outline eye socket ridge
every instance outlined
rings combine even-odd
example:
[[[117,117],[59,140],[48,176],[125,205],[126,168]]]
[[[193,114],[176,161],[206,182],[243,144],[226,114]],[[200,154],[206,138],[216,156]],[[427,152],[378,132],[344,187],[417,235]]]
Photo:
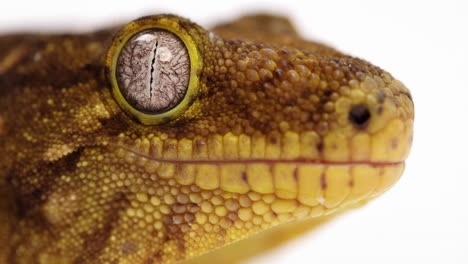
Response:
[[[186,111],[198,94],[199,78],[198,74],[202,70],[202,61],[195,42],[190,34],[180,26],[177,20],[162,16],[153,16],[136,20],[128,24],[116,35],[107,55],[106,62],[107,75],[111,83],[113,95],[122,110],[145,125],[155,125],[164,123],[176,118]]]

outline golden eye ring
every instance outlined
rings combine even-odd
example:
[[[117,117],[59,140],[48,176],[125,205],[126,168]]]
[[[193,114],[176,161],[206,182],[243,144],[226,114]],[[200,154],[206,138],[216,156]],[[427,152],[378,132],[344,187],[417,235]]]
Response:
[[[197,96],[199,89],[199,74],[202,68],[202,60],[196,44],[191,34],[178,21],[167,16],[152,16],[142,18],[131,22],[125,26],[116,35],[107,53],[106,62],[107,77],[111,84],[113,96],[121,108],[129,115],[146,125],[156,125],[168,122],[178,117],[187,110]]]

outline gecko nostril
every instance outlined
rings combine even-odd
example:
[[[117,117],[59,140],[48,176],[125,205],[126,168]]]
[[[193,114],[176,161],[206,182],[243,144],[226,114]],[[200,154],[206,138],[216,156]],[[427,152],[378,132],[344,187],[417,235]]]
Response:
[[[351,109],[349,113],[348,118],[354,126],[361,129],[366,127],[370,119],[371,115],[371,114],[367,106],[363,104],[359,104],[351,107]]]

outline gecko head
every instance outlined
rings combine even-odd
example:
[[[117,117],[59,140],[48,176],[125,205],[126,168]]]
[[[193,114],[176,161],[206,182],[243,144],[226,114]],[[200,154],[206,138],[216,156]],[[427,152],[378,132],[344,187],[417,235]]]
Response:
[[[413,103],[408,89],[388,73],[362,60],[344,55],[333,49],[310,42],[304,42],[293,30],[287,37],[291,45],[280,45],[281,41],[264,42],[224,38],[222,33],[229,30],[229,24],[213,33],[189,21],[175,16],[159,15],[139,19],[128,24],[117,34],[107,56],[107,71],[114,97],[127,116],[134,120],[132,126],[153,135],[177,141],[184,139],[192,142],[192,160],[233,161],[258,159],[263,160],[334,162],[345,164],[355,162],[374,164],[381,163],[398,163],[406,158],[411,144],[413,113]],[[202,150],[197,147],[207,144],[210,138],[216,138],[228,151],[216,153],[210,148]],[[261,17],[263,26],[274,17]],[[269,24],[287,23],[281,20]]]
[[[2,82],[0,129],[5,160],[1,165],[11,190],[11,203],[18,207],[11,221],[19,240],[17,257],[48,259],[66,262],[170,263],[200,255],[279,224],[307,217],[319,217],[383,193],[400,178],[411,143],[413,116],[413,104],[407,88],[388,73],[362,60],[350,57],[324,45],[302,39],[287,20],[272,16],[250,17],[207,30],[185,19],[169,14],[141,18],[126,24],[116,35],[113,29],[84,34],[14,36],[0,39],[0,46],[16,47],[5,59]],[[0,58],[10,51],[0,49]]]
[[[397,181],[402,173],[412,140],[413,103],[407,88],[385,71],[363,60],[344,55],[336,50],[317,43],[304,41],[292,30],[281,39],[262,32],[263,41],[247,36],[241,41],[243,22],[231,27],[227,24],[211,32],[187,20],[174,16],[162,15],[147,17],[131,22],[118,33],[108,53],[107,67],[114,97],[122,109],[132,121],[129,131],[121,136],[119,146],[129,153],[148,160],[150,169],[163,178],[174,178],[181,185],[194,185],[198,188],[240,194],[252,192],[261,195],[271,195],[311,208],[334,209],[381,194]],[[291,26],[283,20],[275,21],[275,17],[261,17],[262,24],[286,23],[282,30]],[[156,170],[160,164],[174,166],[171,170]],[[231,36],[233,31],[240,34],[239,39]]]
[[[106,70],[116,108],[123,110],[113,121],[127,124],[119,127],[119,135],[109,141],[122,168],[131,168],[146,181],[160,187],[160,192],[141,186],[133,198],[139,201],[127,216],[134,219],[140,207],[164,213],[166,222],[155,221],[175,240],[181,230],[190,237],[184,242],[193,251],[199,237],[203,237],[216,228],[225,241],[233,241],[274,225],[303,217],[317,217],[379,195],[395,183],[402,173],[412,139],[413,105],[408,89],[388,73],[363,60],[351,57],[317,43],[305,41],[292,31],[283,38],[262,33],[263,41],[249,36],[244,39],[238,24],[209,31],[183,18],[169,15],[158,15],[139,19],[128,24],[116,35],[107,55]],[[272,19],[263,17],[262,24]]]

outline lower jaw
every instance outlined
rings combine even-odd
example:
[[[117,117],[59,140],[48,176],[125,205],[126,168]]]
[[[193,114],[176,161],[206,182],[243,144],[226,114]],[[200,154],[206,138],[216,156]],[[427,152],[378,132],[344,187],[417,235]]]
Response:
[[[404,170],[404,162],[394,163],[313,163],[301,162],[293,163],[281,162],[265,163],[231,164],[206,165],[198,168],[201,172],[196,175],[194,183],[202,189],[214,188],[213,182],[224,191],[236,193],[258,193],[264,195],[272,194],[280,201],[285,202],[276,209],[278,214],[289,210],[287,205],[302,205],[310,207],[322,206],[326,211],[348,206],[380,195],[388,190],[398,181]],[[218,173],[212,166],[217,166]]]
[[[239,226],[241,233],[250,234],[269,227],[301,219],[322,217],[343,209],[359,206],[371,199],[380,195],[386,191],[398,181],[404,169],[404,162],[384,165],[368,164],[318,164],[270,162],[272,163],[200,164],[176,164],[174,178],[179,184],[186,184],[199,187],[201,195],[223,197],[224,202],[219,205],[228,207],[227,200],[232,199],[238,201],[240,206],[237,213],[239,219],[233,223]],[[191,170],[193,174],[187,172]]]
[[[372,163],[364,162],[344,163],[322,162],[283,162],[279,161],[271,162],[250,162],[234,162],[195,163],[185,162],[181,163],[151,162],[145,166],[148,172],[155,173],[162,179],[172,179],[180,185],[196,186],[202,190],[212,191],[217,190],[226,193],[266,196],[274,196],[277,205],[272,205],[272,209],[276,214],[289,212],[298,206],[305,206],[310,208],[321,207],[325,212],[344,207],[381,195],[397,182],[404,169],[404,162],[390,162]]]

